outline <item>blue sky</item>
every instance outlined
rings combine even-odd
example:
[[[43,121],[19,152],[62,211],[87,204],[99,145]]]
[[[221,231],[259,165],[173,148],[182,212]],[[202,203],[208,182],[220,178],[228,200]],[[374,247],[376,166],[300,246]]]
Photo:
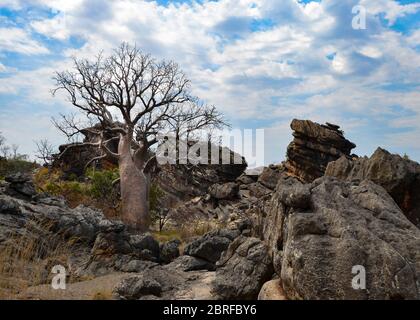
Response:
[[[310,1],[285,0],[155,1],[129,0],[104,1],[96,0],[0,0],[0,130],[9,142],[19,144],[22,152],[33,154],[35,139],[47,138],[56,145],[66,141],[50,123],[51,116],[75,111],[63,97],[51,97],[50,90],[53,86],[51,78],[55,70],[69,69],[71,56],[92,57],[101,49],[108,51],[123,41],[134,43],[155,57],[176,60],[192,80],[194,93],[224,112],[234,127],[250,129],[265,128],[265,160],[267,164],[284,160],[287,145],[292,139],[289,124],[293,118],[310,119],[323,123],[327,121],[341,125],[348,138],[357,144],[356,154],[369,156],[379,146],[396,153],[405,154],[420,162],[420,1],[368,0],[332,0]],[[367,11],[365,30],[352,29],[353,8],[359,4]]]

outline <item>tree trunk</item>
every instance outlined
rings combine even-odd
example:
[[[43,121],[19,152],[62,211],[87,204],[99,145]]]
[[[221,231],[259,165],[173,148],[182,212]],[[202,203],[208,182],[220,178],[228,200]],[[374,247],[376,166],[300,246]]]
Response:
[[[131,150],[132,134],[128,134],[121,137],[119,145],[119,166],[121,190],[122,210],[122,220],[127,224],[141,231],[148,231],[150,223],[148,197],[149,187],[147,178],[143,172],[141,164],[134,160]]]

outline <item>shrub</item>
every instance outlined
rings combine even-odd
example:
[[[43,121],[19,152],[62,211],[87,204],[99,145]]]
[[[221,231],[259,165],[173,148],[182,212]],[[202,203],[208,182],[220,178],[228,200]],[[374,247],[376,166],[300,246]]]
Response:
[[[160,206],[160,203],[165,194],[163,190],[157,185],[156,184],[152,184],[150,188],[149,199],[149,207],[151,212],[158,211]]]
[[[19,157],[12,159],[8,159],[0,157],[0,179],[2,179],[3,180],[6,176],[18,173],[24,173],[31,172],[36,168],[39,166],[36,163],[27,161],[24,157]]]
[[[150,214],[152,222],[158,224],[159,231],[161,232],[169,218],[168,213],[169,215],[169,210],[161,206],[161,203],[165,194],[163,190],[159,188],[159,186],[152,184],[150,188],[149,199],[149,206]]]
[[[89,171],[88,169],[87,176],[90,180],[90,195],[98,200],[110,200],[114,203],[118,198],[118,193],[115,187],[115,182],[119,177],[119,173],[118,169],[104,170],[99,171],[94,169]]]

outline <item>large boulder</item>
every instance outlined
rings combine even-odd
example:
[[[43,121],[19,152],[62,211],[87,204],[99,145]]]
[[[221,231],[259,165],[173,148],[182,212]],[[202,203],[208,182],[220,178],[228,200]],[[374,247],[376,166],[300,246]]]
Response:
[[[231,244],[218,263],[212,292],[221,299],[238,300],[245,299],[247,300],[256,299],[263,284],[272,277],[273,273],[271,256],[268,253],[268,248],[263,242],[256,238],[246,237],[240,236]]]
[[[356,147],[355,144],[346,139],[338,126],[330,124],[322,125],[313,122],[309,120],[298,120],[294,119],[291,124],[293,132],[294,139],[287,148],[287,160],[284,165],[288,172],[305,182],[311,182],[317,178],[323,176],[329,162],[337,160],[342,156],[350,157],[351,150]]]
[[[133,276],[122,280],[114,289],[114,295],[117,299],[126,300],[137,300],[144,296],[160,296],[162,289],[161,285],[155,279],[145,278],[142,274],[137,276]]]
[[[343,157],[334,162],[329,163],[325,174],[329,176],[333,176],[347,181],[368,179],[381,186],[389,193],[405,214],[409,220],[420,228],[420,166],[418,163],[402,157],[396,154],[392,154],[382,148],[378,148],[370,158],[365,157],[353,160]]]
[[[174,259],[178,258],[180,254],[179,247],[181,243],[181,241],[177,239],[173,240],[172,240],[165,243],[160,246],[160,261],[164,263],[169,263],[173,261]]]
[[[420,299],[419,284],[420,276],[420,231],[407,219],[393,200],[383,188],[367,180],[359,182],[346,182],[330,177],[324,177],[314,181],[309,187],[310,193],[309,200],[304,190],[305,205],[284,198],[281,183],[273,197],[266,221],[264,234],[270,246],[276,272],[280,275],[285,293],[289,299]],[[356,275],[352,273],[355,266],[362,266],[366,272],[366,290],[353,288],[352,281]],[[300,190],[304,187],[300,181],[294,180],[296,186],[291,189]],[[293,179],[286,188],[293,184]]]
[[[237,198],[239,190],[239,186],[237,183],[231,182],[230,183],[220,184],[216,184],[212,185],[209,189],[209,193],[211,197],[217,200],[224,200],[228,199],[228,200]]]
[[[187,245],[184,250],[184,254],[202,259],[209,262],[214,265],[220,258],[223,252],[227,249],[234,239],[240,235],[240,231],[236,229],[222,229],[218,230],[212,231],[203,236],[198,238],[192,242]]]

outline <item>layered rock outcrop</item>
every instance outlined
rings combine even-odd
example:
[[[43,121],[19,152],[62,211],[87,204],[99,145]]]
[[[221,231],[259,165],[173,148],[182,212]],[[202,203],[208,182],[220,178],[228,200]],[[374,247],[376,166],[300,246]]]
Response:
[[[317,178],[323,176],[329,162],[335,161],[342,156],[350,157],[351,150],[357,146],[345,138],[338,126],[327,123],[326,125],[321,125],[308,120],[298,120],[294,119],[291,124],[293,132],[294,139],[287,148],[287,160],[284,165],[289,173],[294,176],[305,182],[311,182]]]
[[[389,193],[405,214],[409,220],[420,228],[420,165],[416,162],[404,158],[396,154],[392,154],[382,148],[378,148],[370,158],[365,157],[352,160],[343,156],[337,161],[329,163],[325,175],[336,177],[343,180],[350,181],[368,179],[381,186]]]

